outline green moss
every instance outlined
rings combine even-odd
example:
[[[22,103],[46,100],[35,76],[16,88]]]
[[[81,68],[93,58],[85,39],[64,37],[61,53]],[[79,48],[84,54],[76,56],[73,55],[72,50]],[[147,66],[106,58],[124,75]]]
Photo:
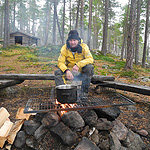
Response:
[[[109,67],[109,69],[116,69],[120,70],[125,67],[125,62],[123,61],[116,61],[114,64],[116,65],[114,66]]]
[[[138,74],[134,71],[130,70],[131,71],[121,71],[120,74],[121,77],[125,77],[138,78]]]
[[[110,57],[100,54],[98,55],[94,53],[92,53],[93,58],[96,60],[102,60],[108,62],[114,62],[114,59]]]
[[[26,55],[19,56],[18,59],[19,61],[32,62],[38,62],[39,60],[40,59],[36,56],[32,54],[24,54]]]

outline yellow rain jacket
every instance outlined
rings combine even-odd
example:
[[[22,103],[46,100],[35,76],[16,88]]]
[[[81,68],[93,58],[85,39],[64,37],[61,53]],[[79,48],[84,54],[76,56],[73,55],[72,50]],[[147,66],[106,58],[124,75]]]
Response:
[[[94,60],[93,59],[92,54],[91,54],[89,49],[87,45],[85,43],[81,43],[80,45],[82,48],[82,53],[78,53],[76,52],[74,53],[67,48],[67,44],[66,44],[61,48],[61,52],[59,57],[58,60],[58,64],[57,64],[60,69],[61,69],[64,73],[67,68],[68,70],[69,68],[70,72],[75,64],[79,67],[79,71],[81,71],[81,68],[87,65],[88,64],[92,64]]]

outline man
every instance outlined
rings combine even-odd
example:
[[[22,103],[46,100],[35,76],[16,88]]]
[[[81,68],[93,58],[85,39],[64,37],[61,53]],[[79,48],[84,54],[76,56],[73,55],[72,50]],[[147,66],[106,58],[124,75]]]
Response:
[[[61,48],[61,51],[60,55],[58,59],[58,63],[57,65],[59,69],[55,71],[55,80],[56,86],[65,84],[64,82],[63,75],[65,75],[68,80],[75,80],[75,78],[80,80],[82,81],[82,85],[81,88],[82,92],[88,92],[88,89],[90,85],[91,79],[94,73],[94,68],[92,64],[93,62],[93,58],[88,47],[85,43],[82,43],[78,33],[76,30],[71,30],[68,35],[68,38],[65,45]],[[79,75],[75,77],[73,75],[74,73],[78,73],[79,71]]]

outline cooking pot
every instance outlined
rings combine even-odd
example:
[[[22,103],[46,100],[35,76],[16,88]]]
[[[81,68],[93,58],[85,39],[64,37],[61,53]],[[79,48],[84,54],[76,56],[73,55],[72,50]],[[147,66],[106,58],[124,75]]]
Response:
[[[58,85],[60,86],[56,86],[56,91],[57,101],[58,101],[63,104],[66,103],[75,103],[77,100],[77,86],[75,85]]]

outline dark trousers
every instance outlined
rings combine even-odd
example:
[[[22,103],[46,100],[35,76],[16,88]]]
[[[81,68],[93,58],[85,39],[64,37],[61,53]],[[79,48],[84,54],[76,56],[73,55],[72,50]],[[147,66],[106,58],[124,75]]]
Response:
[[[90,85],[91,79],[94,73],[94,69],[93,65],[89,64],[85,66],[82,68],[82,69],[81,73],[78,75],[74,77],[74,80],[78,81],[78,80],[82,81],[81,90],[83,92],[88,92],[88,89]],[[60,85],[64,85],[65,84],[62,76],[65,74],[59,69],[57,70],[56,70],[54,74],[55,74],[55,82],[56,86]]]

